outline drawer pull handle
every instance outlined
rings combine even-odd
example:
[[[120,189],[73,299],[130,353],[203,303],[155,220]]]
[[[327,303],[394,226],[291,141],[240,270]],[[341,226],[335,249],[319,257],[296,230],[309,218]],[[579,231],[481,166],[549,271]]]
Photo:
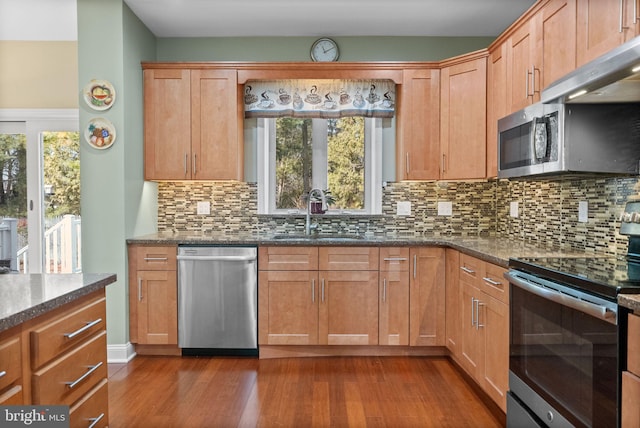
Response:
[[[96,426],[100,420],[104,418],[105,414],[103,413],[101,413],[98,417],[94,418],[89,418],[89,421],[92,421],[88,428],[92,428]]]
[[[476,273],[475,271],[464,266],[463,266],[459,268],[461,269],[461,270],[465,272],[470,274],[474,274]]]
[[[145,256],[144,261],[168,261],[168,257],[146,257]]]
[[[0,378],[2,378],[2,377],[6,376],[7,372],[5,371],[1,371],[0,374]]]
[[[384,261],[405,261],[409,260],[407,258],[399,257],[387,257],[389,258],[384,258]]]
[[[502,283],[498,281],[495,281],[490,278],[486,277],[484,277],[483,280],[491,285],[496,286],[502,285]]]
[[[87,322],[86,325],[71,333],[66,333],[65,332],[64,337],[68,339],[71,339],[80,334],[88,330],[94,326],[102,322],[102,318],[99,318],[95,320],[90,322]]]
[[[93,366],[88,366],[89,370],[84,374],[74,381],[72,382],[65,382],[69,389],[72,389],[102,366],[104,362],[100,362]]]

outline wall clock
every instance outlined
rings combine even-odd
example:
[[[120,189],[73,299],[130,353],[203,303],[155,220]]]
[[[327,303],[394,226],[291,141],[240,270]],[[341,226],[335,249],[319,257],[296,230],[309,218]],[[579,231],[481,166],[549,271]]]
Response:
[[[310,54],[312,61],[323,62],[337,61],[339,57],[339,51],[337,43],[333,40],[325,37],[326,38],[321,38],[315,41],[311,47]]]

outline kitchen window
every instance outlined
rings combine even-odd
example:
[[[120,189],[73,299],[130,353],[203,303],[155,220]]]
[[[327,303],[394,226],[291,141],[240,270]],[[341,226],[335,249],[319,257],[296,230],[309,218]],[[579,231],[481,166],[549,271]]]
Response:
[[[328,119],[296,117],[261,118],[257,120],[258,136],[258,214],[282,214],[298,215],[306,212],[307,206],[306,196],[311,188],[329,189],[333,203],[329,205],[329,214],[369,215],[381,213],[382,187],[382,119],[355,116]]]

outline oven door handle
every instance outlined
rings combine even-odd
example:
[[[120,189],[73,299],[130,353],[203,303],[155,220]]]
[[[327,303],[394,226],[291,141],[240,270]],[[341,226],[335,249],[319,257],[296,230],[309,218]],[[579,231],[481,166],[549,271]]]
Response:
[[[617,313],[609,308],[601,305],[576,298],[548,288],[544,288],[528,281],[510,272],[505,272],[504,277],[512,284],[531,293],[543,298],[579,311],[613,324],[617,324]]]

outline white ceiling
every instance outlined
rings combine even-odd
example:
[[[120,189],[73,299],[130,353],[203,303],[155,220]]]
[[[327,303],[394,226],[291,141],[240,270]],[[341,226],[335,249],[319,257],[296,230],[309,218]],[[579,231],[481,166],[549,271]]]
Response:
[[[533,4],[536,0],[126,0],[124,1],[157,37],[224,37],[263,36],[480,36],[494,37],[498,35]]]
[[[260,36],[479,36],[493,37],[498,35],[533,4],[536,0],[123,0],[157,37],[227,37]],[[77,0],[0,0],[0,40],[77,40]]]

